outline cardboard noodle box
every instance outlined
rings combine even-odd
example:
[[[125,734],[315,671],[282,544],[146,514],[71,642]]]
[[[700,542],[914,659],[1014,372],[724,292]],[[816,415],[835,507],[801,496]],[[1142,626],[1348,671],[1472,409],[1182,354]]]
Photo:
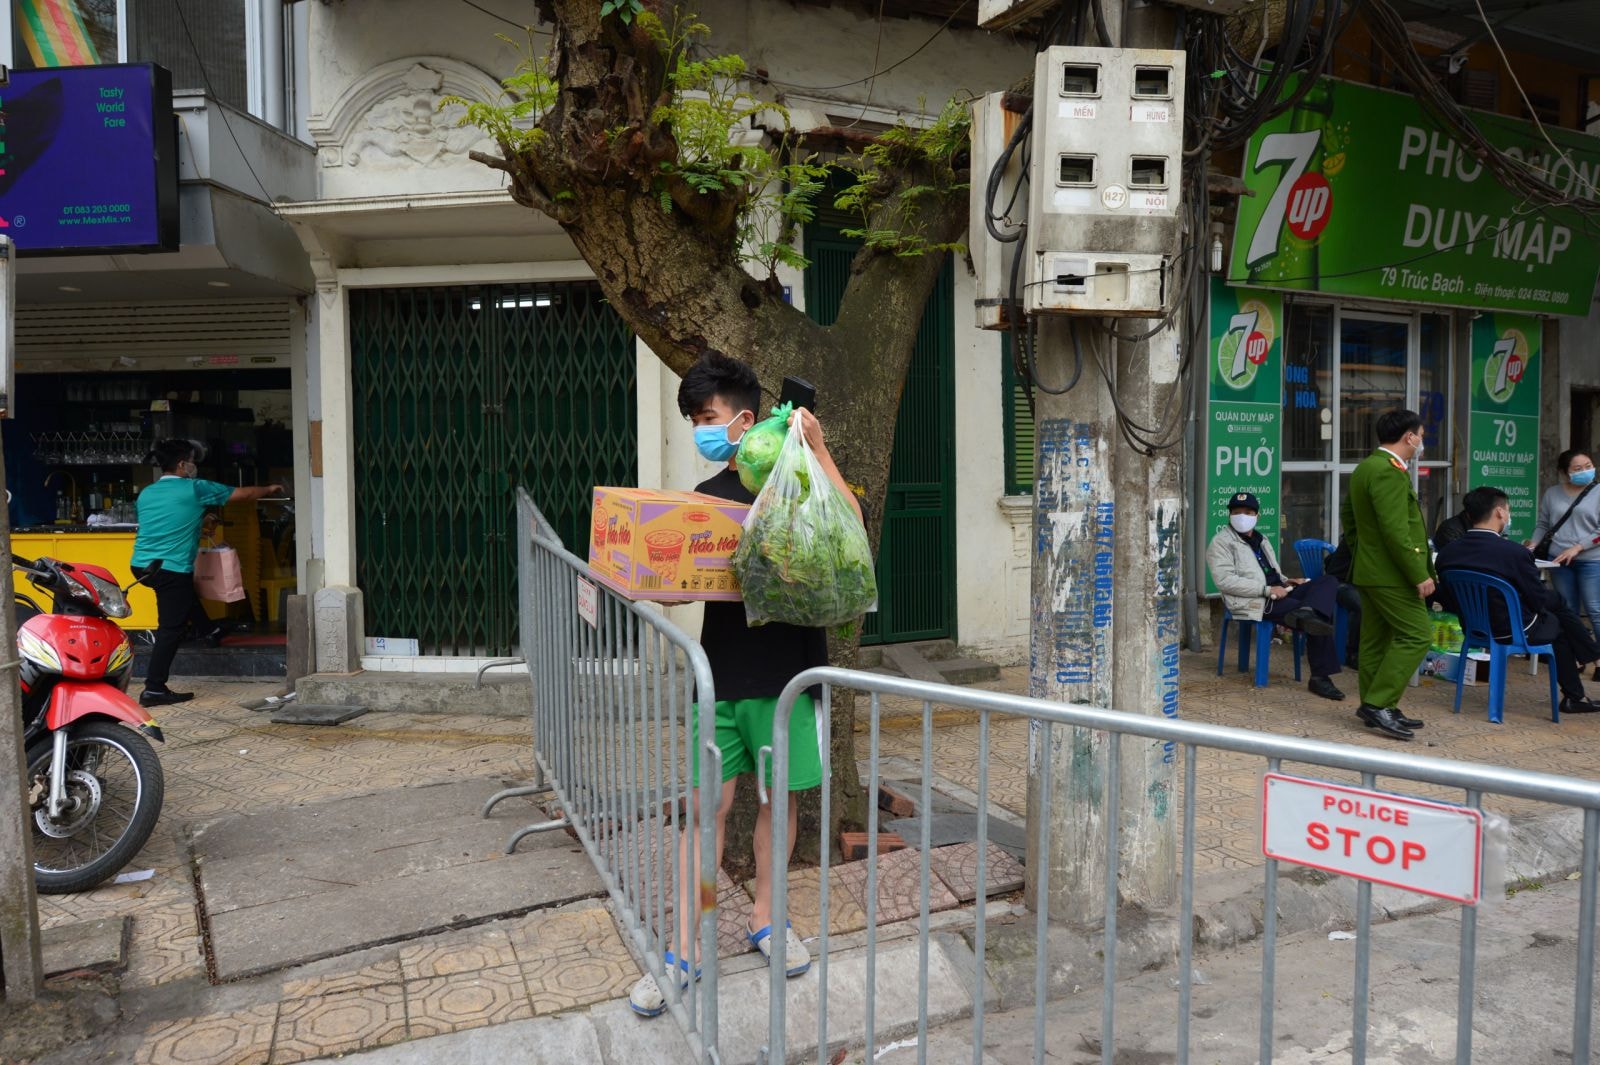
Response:
[[[729,561],[738,542],[749,506],[698,493],[615,487],[594,488],[589,553],[590,571],[599,581],[629,599],[647,601],[679,601],[740,600],[740,590]]]

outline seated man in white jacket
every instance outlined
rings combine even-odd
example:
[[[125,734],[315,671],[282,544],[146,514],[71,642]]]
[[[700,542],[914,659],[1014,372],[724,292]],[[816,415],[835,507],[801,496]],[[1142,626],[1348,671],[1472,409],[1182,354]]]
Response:
[[[1218,530],[1207,548],[1207,562],[1213,580],[1235,620],[1277,622],[1307,633],[1307,653],[1312,675],[1307,687],[1314,695],[1337,701],[1345,698],[1329,677],[1341,672],[1331,620],[1337,607],[1338,579],[1328,575],[1310,580],[1283,577],[1272,545],[1255,529],[1261,504],[1252,493],[1240,492],[1229,498],[1229,525]]]

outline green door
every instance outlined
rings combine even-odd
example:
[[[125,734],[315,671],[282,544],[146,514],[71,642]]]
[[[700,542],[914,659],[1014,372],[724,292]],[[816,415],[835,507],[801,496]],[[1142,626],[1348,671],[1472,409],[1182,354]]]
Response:
[[[357,577],[364,594],[368,635],[417,639],[424,654],[505,655],[518,643],[514,544],[514,488],[524,485],[572,549],[584,545],[592,485],[633,483],[636,473],[635,353],[632,335],[592,283],[351,290],[350,298],[356,497]]]
[[[899,408],[877,568],[880,595],[878,612],[867,617],[862,642],[882,643],[951,638],[955,633],[954,504],[953,269],[948,260],[927,303]],[[826,326],[834,321],[859,243],[843,237],[837,229],[814,224],[805,231],[805,253],[812,262],[805,275],[805,309],[813,319]],[[818,402],[825,418],[827,399],[824,385]]]

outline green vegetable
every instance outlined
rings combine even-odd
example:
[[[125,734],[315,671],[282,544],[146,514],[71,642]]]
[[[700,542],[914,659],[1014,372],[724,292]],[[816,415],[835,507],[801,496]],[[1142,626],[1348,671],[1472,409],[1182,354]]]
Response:
[[[748,516],[732,564],[740,582],[748,622],[753,626],[776,621],[808,627],[834,627],[852,624],[877,598],[875,574],[866,532],[847,499],[823,473],[796,426],[788,430],[771,471]]]
[[[770,417],[756,424],[741,437],[735,461],[741,482],[748,491],[758,495],[766,483],[783,447],[788,431],[787,421],[792,411],[792,404],[784,404],[773,409]]]

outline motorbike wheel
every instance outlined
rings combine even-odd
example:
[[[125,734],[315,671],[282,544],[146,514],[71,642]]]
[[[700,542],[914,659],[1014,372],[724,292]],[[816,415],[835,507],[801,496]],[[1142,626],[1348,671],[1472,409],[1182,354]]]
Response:
[[[71,725],[67,743],[67,804],[54,821],[47,816],[49,773],[53,747],[48,734],[28,750],[28,778],[38,798],[31,805],[36,888],[40,894],[59,894],[86,891],[115,875],[145,845],[157,822],[164,798],[164,779],[160,762],[147,740],[131,729],[105,721],[91,720]]]

